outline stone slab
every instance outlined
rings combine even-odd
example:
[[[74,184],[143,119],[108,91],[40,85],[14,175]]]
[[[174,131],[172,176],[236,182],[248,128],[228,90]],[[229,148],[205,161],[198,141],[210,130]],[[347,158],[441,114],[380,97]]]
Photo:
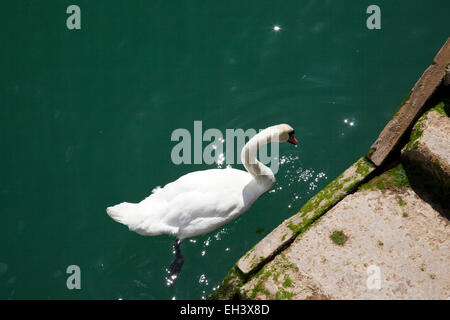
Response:
[[[381,165],[386,158],[397,145],[403,135],[411,126],[421,111],[425,103],[434,92],[441,82],[445,74],[446,67],[450,61],[450,39],[448,39],[436,56],[432,65],[428,67],[421,77],[414,86],[410,94],[406,99],[397,112],[384,128],[377,139],[371,147],[368,157],[376,166]]]
[[[422,117],[415,126],[413,132],[416,133],[413,138],[403,150],[403,156],[409,159],[420,163],[426,170],[444,183],[450,184],[449,178],[450,176],[450,118],[446,115],[433,110]]]
[[[450,228],[449,221],[443,217],[409,188],[403,188],[399,190],[363,190],[347,196],[321,218],[319,223],[299,237],[295,241],[241,288],[241,296],[251,299],[450,299]],[[346,238],[342,246],[337,244],[329,237],[337,230],[342,231]]]

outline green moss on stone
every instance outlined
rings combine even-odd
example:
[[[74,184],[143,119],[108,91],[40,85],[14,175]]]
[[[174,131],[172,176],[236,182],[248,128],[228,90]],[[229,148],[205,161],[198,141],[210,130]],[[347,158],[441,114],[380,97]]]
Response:
[[[258,256],[260,257],[254,256],[252,260],[252,262],[250,266],[251,269],[253,269],[257,267],[259,265],[264,261],[264,257]]]
[[[334,243],[338,245],[343,246],[346,241],[349,238],[342,232],[344,231],[334,231],[330,236],[330,238]]]
[[[368,190],[374,190],[376,189],[373,184],[370,183],[366,183],[362,185],[357,189],[361,191]]]
[[[366,156],[366,158],[370,158],[373,153],[374,153],[376,149],[372,147],[373,148],[370,148],[366,154],[365,158]]]
[[[356,168],[356,173],[360,174],[362,176],[366,176],[372,171],[370,170],[375,168],[375,165],[371,163],[371,162],[364,158],[360,158],[355,164]],[[348,178],[349,180],[352,178]]]
[[[443,102],[441,102],[434,107],[429,110],[431,111],[435,111],[444,116],[447,116],[448,118],[448,115],[445,110],[445,103]]]
[[[384,182],[385,181],[381,179],[377,181],[376,182],[375,184],[378,189],[384,189],[386,188]]]
[[[395,167],[374,178],[359,188],[359,190],[374,190],[376,189],[383,190],[387,189],[398,190],[405,187],[410,187],[409,179],[404,169],[402,164]]]
[[[237,266],[233,266],[232,268],[222,282],[218,289],[208,298],[213,300],[218,299],[230,299],[237,295],[240,287],[242,286],[244,282],[241,273],[238,271]]]
[[[280,271],[274,271],[273,274],[272,279],[273,277],[273,280],[277,282],[279,281],[279,277],[281,273]]]
[[[405,206],[406,204],[406,202],[404,201],[402,197],[398,196],[397,198],[397,202],[399,206]]]
[[[283,288],[280,288],[277,292],[275,296],[275,299],[278,300],[288,300],[292,299],[292,298],[294,294],[292,292],[288,291]]]
[[[398,166],[387,172],[389,176],[391,184],[394,186],[399,188],[404,187],[410,187],[410,185],[408,177],[404,169],[402,164],[399,164]]]
[[[283,284],[283,287],[291,287],[293,284],[294,283],[292,279],[288,278],[290,277],[286,275],[285,276]]]
[[[265,288],[263,281],[259,281],[252,289],[251,294],[249,297],[250,301],[251,300],[255,299],[258,294],[258,293],[262,293],[268,297],[270,296],[270,292]]]
[[[299,270],[297,266],[293,263],[288,262],[290,263],[285,263],[281,264],[281,269],[285,272],[289,269],[294,270],[292,271],[298,272]]]

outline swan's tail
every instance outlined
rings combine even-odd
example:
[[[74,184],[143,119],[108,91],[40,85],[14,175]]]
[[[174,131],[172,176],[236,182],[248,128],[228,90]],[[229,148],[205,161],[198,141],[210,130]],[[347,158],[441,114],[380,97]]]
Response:
[[[110,207],[109,206],[106,210],[107,214],[114,220],[125,225],[128,225],[133,222],[135,222],[131,220],[135,220],[135,204],[131,203],[123,202],[123,203]]]
[[[175,235],[178,231],[178,228],[167,225],[158,219],[156,215],[152,215],[145,211],[139,204],[124,202],[106,209],[107,214],[114,220],[127,226],[132,231],[136,232],[141,235],[150,236],[165,234]]]

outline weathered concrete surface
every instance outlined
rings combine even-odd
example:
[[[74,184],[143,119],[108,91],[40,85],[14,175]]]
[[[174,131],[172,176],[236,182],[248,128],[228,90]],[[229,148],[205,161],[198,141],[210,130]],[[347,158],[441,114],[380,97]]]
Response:
[[[264,238],[260,242],[238,261],[237,266],[242,273],[246,275],[256,270],[269,258],[273,256],[280,250],[295,239],[296,236],[310,226],[311,223],[342,198],[351,191],[366,177],[373,171],[375,167],[363,157],[360,159],[315,196],[306,203],[297,214],[286,220]]]
[[[264,267],[261,271],[241,288],[241,297],[257,299],[447,299],[450,295],[450,227],[448,221],[407,187],[402,187],[398,190],[372,190],[368,188],[346,197],[320,219],[319,223],[298,238],[280,255]],[[377,284],[369,276],[373,275],[372,266],[378,267],[380,271],[380,289],[371,288],[366,284]],[[342,231],[347,238],[343,245],[338,245],[331,240],[330,235],[337,230]]]
[[[403,148],[403,155],[406,159],[419,165],[428,173],[433,175],[439,184],[443,184],[450,188],[450,118],[445,114],[443,102],[435,108],[425,114],[415,125],[412,132],[412,137],[408,145]]]
[[[376,166],[381,165],[386,158],[397,145],[404,134],[411,126],[421,111],[425,103],[434,92],[444,77],[446,68],[450,61],[450,40],[449,38],[436,56],[432,64],[423,74],[413,88],[411,92],[392,119],[382,131],[377,139],[371,147],[368,157]]]

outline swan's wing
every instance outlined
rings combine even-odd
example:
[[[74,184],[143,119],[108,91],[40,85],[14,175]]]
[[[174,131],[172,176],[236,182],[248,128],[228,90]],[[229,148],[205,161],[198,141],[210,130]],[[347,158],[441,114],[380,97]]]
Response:
[[[185,221],[194,219],[200,217],[223,217],[227,215],[236,208],[242,205],[242,194],[245,187],[252,179],[248,173],[243,171],[232,169],[213,169],[190,173],[167,185],[158,194],[158,198],[163,198],[170,206],[168,214],[169,218]]]
[[[179,235],[181,238],[194,236],[200,234],[205,234],[227,223],[246,211],[246,208],[242,197],[242,193],[235,190],[231,192],[227,192],[219,189],[214,189],[206,193],[202,193],[197,191],[184,192],[175,198],[170,203],[167,214],[162,218],[168,226],[175,226],[179,228]]]
[[[211,191],[216,192],[220,191],[235,190],[241,189],[252,180],[252,176],[245,171],[228,168],[230,169],[215,169],[191,172],[168,184],[163,188],[156,191],[153,195],[170,202],[174,198],[181,194],[196,191],[202,193],[206,193]]]
[[[247,172],[233,169],[213,169],[190,173],[167,185],[140,203],[150,210],[153,203],[165,203],[166,212],[160,212],[159,217],[153,215],[149,215],[149,219],[156,220],[168,226],[176,227],[192,236],[198,234],[207,233],[228,222],[246,210],[243,198],[243,191],[245,187],[253,179]]]

